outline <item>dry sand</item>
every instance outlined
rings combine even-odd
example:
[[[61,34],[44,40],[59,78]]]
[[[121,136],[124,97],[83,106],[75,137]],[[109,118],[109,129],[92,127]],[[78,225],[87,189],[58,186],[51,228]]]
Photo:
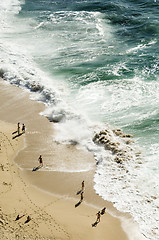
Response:
[[[75,148],[75,146],[59,144],[52,140],[55,133],[53,125],[44,117],[39,114],[45,109],[44,104],[30,100],[30,94],[14,86],[10,86],[1,80],[0,85],[0,177],[0,239],[27,239],[31,240],[52,239],[89,240],[98,239],[103,240],[107,239],[112,240],[127,240],[128,236],[121,226],[123,225],[128,234],[135,240],[143,239],[138,232],[138,228],[129,214],[123,214],[114,209],[111,203],[105,201],[96,194],[93,188],[93,177],[95,169],[95,162],[92,154]],[[65,168],[76,168],[77,161],[83,161],[83,164],[90,165],[90,170],[83,172],[66,172],[58,171],[59,166],[65,164]],[[94,227],[92,225],[96,220],[96,215],[97,211],[106,206],[107,208],[106,214],[101,217],[101,222]],[[80,195],[75,194],[81,187],[82,180],[85,180],[84,201],[76,207],[74,206],[80,201]],[[26,133],[19,136],[15,133],[18,122],[26,124]],[[33,167],[38,166],[38,158],[41,153],[44,161],[44,167],[35,172],[31,171]],[[46,171],[48,166],[53,167],[56,171]],[[15,220],[18,214],[23,217],[16,221]],[[25,223],[27,216],[31,217],[30,221]],[[121,219],[126,223],[122,224]],[[110,212],[117,217],[113,217]]]

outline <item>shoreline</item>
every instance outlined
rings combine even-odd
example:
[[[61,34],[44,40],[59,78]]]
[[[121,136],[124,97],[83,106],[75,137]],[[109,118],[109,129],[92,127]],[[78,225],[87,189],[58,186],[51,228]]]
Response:
[[[0,83],[1,87],[0,95],[1,107],[0,112],[1,120],[5,122],[10,122],[16,126],[18,121],[26,123],[25,146],[16,156],[15,161],[18,166],[24,170],[21,172],[21,176],[24,182],[26,182],[31,189],[39,194],[42,194],[46,201],[51,198],[57,198],[58,195],[64,201],[63,206],[72,203],[71,210],[72,212],[77,201],[78,203],[79,197],[75,193],[79,190],[82,180],[85,180],[86,186],[84,196],[84,202],[75,210],[79,211],[84,208],[91,208],[91,212],[94,211],[94,218],[92,215],[92,222],[95,218],[96,210],[98,208],[107,207],[108,211],[104,217],[108,219],[104,219],[111,229],[117,231],[110,236],[111,231],[107,230],[108,232],[101,227],[100,234],[103,234],[109,235],[109,239],[118,239],[127,240],[128,238],[123,230],[121,226],[122,224],[120,219],[124,218],[125,222],[127,219],[127,229],[133,227],[137,229],[137,225],[129,214],[121,213],[113,207],[113,204],[104,200],[96,194],[93,185],[93,178],[95,170],[95,161],[92,154],[84,152],[75,148],[75,146],[70,146],[59,144],[53,141],[52,136],[54,134],[53,123],[50,123],[47,118],[38,114],[45,110],[45,104],[30,100],[30,94],[17,87],[4,84],[2,79]],[[44,164],[50,164],[50,159],[56,159],[54,166],[56,167],[62,159],[62,163],[71,164],[71,161],[75,159],[77,161],[82,159],[92,166],[91,171],[70,173],[71,172],[58,172],[44,171],[41,169],[33,173],[31,170],[27,170],[27,168],[32,168],[38,163],[37,159],[40,154],[42,154],[44,158]],[[86,233],[81,239],[87,239],[90,230],[90,226],[89,229],[85,229]],[[76,234],[80,234],[83,230],[80,227],[76,230]],[[140,233],[137,234],[135,239],[141,239]],[[67,212],[64,206],[62,210]],[[100,239],[104,239],[104,235],[102,235]],[[112,222],[110,227],[109,219]],[[126,232],[129,236],[129,231]],[[90,220],[89,225],[91,224],[91,220]],[[1,105],[3,100],[3,106]],[[40,188],[43,191],[39,191]],[[96,237],[91,239],[97,239]],[[100,226],[101,222],[98,227]]]

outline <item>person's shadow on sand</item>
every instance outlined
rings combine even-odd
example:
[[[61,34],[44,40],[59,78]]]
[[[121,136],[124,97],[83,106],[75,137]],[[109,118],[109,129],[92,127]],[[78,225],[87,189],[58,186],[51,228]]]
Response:
[[[43,167],[40,165],[38,166],[33,168],[32,171],[36,171],[40,169],[41,168]]]
[[[82,191],[83,190],[79,190],[76,194],[77,195],[79,195]]]
[[[16,221],[20,220],[21,218],[25,216],[26,215],[19,216],[19,214],[18,214],[15,220]]]
[[[22,133],[20,133],[18,134],[11,138],[14,139],[22,135]],[[13,133],[12,132],[12,134],[13,134]]]
[[[79,202],[75,204],[75,208],[79,206],[81,203],[81,199]]]
[[[16,132],[12,132],[12,135],[18,133],[18,131],[14,131]]]
[[[93,223],[92,226],[92,227],[96,227],[99,222],[97,222],[97,221]]]
[[[26,221],[24,223],[26,224],[27,223],[31,220],[30,216],[28,216]]]

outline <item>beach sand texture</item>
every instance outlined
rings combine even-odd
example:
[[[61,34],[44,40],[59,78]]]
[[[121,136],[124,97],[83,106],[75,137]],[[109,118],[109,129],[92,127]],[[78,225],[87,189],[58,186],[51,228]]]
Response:
[[[121,226],[121,220],[117,217],[125,217],[130,223],[127,230],[136,226],[131,217],[114,210],[111,203],[105,201],[95,194],[93,187],[93,176],[95,169],[95,162],[92,154],[78,150],[73,146],[62,145],[54,142],[52,137],[54,133],[53,124],[48,121],[48,119],[38,114],[45,109],[44,104],[33,101],[29,99],[29,93],[14,86],[10,86],[2,81],[0,83],[0,182],[0,239],[27,239],[32,240],[37,239],[62,239],[83,240],[94,239],[125,240],[129,238]],[[38,158],[41,153],[44,160],[44,166],[50,163],[50,159],[54,161],[54,166],[56,170],[61,159],[68,165],[72,162],[83,160],[92,164],[92,168],[89,172],[75,173],[52,171],[44,171],[41,169],[32,173],[32,168],[38,165]],[[107,212],[101,218],[101,222],[95,226],[91,225],[96,222],[96,215],[97,211],[106,206],[110,211],[115,211],[116,217],[114,217]],[[82,180],[85,180],[84,201],[75,208],[80,199],[80,195],[76,195],[76,191],[80,190]],[[25,123],[26,127],[26,133],[19,136],[15,132],[17,129],[17,122]],[[23,217],[15,221],[18,214]],[[30,216],[31,220],[27,222],[27,216]],[[136,237],[132,239],[140,239]]]

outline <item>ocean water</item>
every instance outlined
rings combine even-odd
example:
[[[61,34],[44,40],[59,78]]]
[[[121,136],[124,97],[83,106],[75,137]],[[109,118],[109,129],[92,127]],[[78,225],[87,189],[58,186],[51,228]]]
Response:
[[[83,148],[93,152],[95,157],[96,171],[94,179],[94,187],[97,193],[105,199],[113,202],[115,207],[122,211],[131,213],[134,218],[139,224],[141,233],[149,240],[159,240],[159,185],[158,181],[159,173],[159,72],[159,22],[158,18],[159,6],[159,0],[116,0],[112,1],[104,0],[21,0],[0,0],[0,74],[7,81],[33,92],[35,84],[39,90],[33,94],[33,98],[38,101],[46,102],[46,109],[43,114],[53,121],[58,133],[54,140],[64,143],[76,144],[78,148]],[[97,144],[92,141],[94,134],[106,129],[108,134],[107,139],[116,146],[117,151],[124,152],[124,159],[121,164],[114,160],[116,155],[101,144]],[[124,134],[130,134],[134,137],[128,143],[128,138],[114,134],[117,129],[121,129]],[[81,162],[74,171],[84,170]],[[70,171],[63,168],[62,171]]]

